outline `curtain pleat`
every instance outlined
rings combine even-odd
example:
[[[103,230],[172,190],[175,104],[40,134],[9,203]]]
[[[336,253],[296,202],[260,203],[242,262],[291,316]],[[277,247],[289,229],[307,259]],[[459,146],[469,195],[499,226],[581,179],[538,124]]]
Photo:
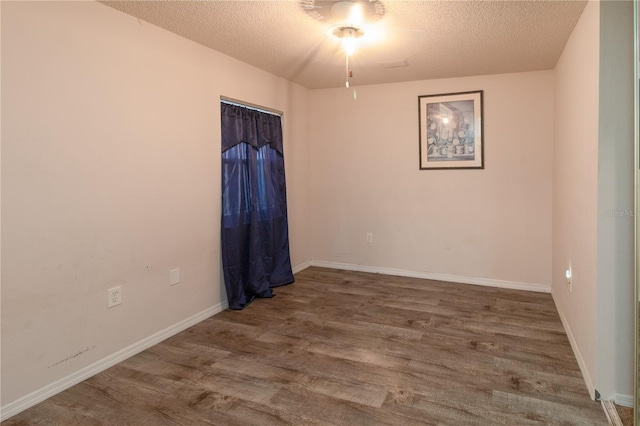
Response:
[[[282,134],[281,117],[236,105],[221,103],[222,145],[222,152],[242,142],[246,143],[256,148],[260,148],[267,145],[281,154],[283,154],[283,143]]]
[[[281,121],[280,117],[235,105],[222,103],[222,222],[221,233],[223,272],[230,309],[242,309],[257,297],[266,298],[274,296],[271,288],[292,283],[294,279],[290,261],[285,180]]]

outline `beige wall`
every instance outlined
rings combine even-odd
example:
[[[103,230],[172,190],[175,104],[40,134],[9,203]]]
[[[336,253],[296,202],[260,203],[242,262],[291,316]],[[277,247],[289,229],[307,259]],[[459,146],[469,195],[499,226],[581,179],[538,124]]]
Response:
[[[598,179],[598,283],[596,297],[597,302],[596,321],[597,326],[596,359],[597,370],[596,387],[604,399],[619,399],[628,400],[634,393],[633,369],[634,365],[634,288],[634,178],[634,63],[633,2],[601,2],[600,7],[600,45]]]
[[[571,339],[588,386],[593,395],[595,372],[595,336],[597,229],[598,130],[599,2],[589,2],[586,7],[570,38],[556,67],[555,104],[555,117],[553,185],[553,264],[552,293],[557,306],[565,322],[565,327]],[[570,267],[573,273],[571,294],[565,280],[565,270]]]
[[[633,290],[633,200],[634,183],[633,166],[633,8],[631,2],[595,2],[589,1],[556,67],[556,116],[554,154],[553,208],[553,295],[592,397],[596,389],[603,399],[629,404],[633,392]],[[568,267],[573,268],[572,293],[567,287],[564,274]]]
[[[600,286],[599,282],[624,282],[625,256],[617,257],[601,272],[596,266],[625,244],[625,223],[608,221],[605,209],[626,207],[624,176],[616,173],[622,149],[609,159],[604,151],[605,175],[598,177],[599,122],[599,2],[589,2],[555,71],[511,74],[357,87],[357,101],[349,89],[310,91],[94,2],[2,2],[2,310],[2,407],[108,357],[133,344],[206,311],[220,308],[226,298],[220,279],[219,253],[220,157],[219,97],[223,95],[284,111],[285,150],[292,259],[293,267],[303,266],[310,260],[517,283],[525,287],[550,286],[588,382],[597,381],[613,392],[626,392],[626,345],[612,351],[603,345],[624,340],[629,333],[615,304],[626,298],[625,285]],[[485,170],[418,171],[418,95],[484,89]],[[123,305],[106,310],[106,288],[123,285]],[[180,267],[182,284],[169,287],[169,269]],[[564,269],[573,266],[573,293],[564,285]],[[609,198],[598,199],[599,184],[604,192],[618,185]],[[365,243],[366,232],[373,232],[374,243]],[[597,336],[605,336],[598,350]]]
[[[307,90],[95,2],[2,2],[2,406],[71,374],[126,347],[208,309],[217,308],[226,298],[220,282],[219,250],[220,152],[219,97],[223,95],[284,111],[292,262],[296,266],[310,259],[307,232],[308,203]],[[107,288],[122,285],[123,305],[107,310]],[[169,270],[180,267],[182,284],[169,287]]]
[[[345,263],[462,277],[478,278],[531,285],[551,285],[551,193],[554,107],[553,102],[553,72],[535,72],[357,87],[357,101],[353,100],[353,92],[345,89],[316,90],[311,93],[311,115],[310,130],[312,167],[311,174],[312,213],[311,218],[312,257],[314,261]],[[418,170],[418,95],[469,91],[484,89],[484,120],[485,170]],[[374,243],[366,243],[366,232],[373,232]],[[445,250],[445,241],[451,244],[452,250]]]

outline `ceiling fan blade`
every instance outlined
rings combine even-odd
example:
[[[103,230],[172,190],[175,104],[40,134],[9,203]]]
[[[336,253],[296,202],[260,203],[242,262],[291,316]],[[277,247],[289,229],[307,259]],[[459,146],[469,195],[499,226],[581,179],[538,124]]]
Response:
[[[367,58],[367,62],[374,63],[382,63],[400,60],[409,58],[419,52],[419,47],[424,45],[427,35],[426,31],[419,29],[408,29],[400,28],[386,27],[380,29],[380,34],[376,39],[372,39],[370,43],[363,43],[360,49],[362,56]]]

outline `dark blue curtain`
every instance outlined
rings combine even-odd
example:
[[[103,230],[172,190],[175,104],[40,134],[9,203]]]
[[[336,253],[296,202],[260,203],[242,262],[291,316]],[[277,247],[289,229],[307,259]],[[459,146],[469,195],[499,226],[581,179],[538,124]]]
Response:
[[[266,298],[274,296],[271,288],[292,283],[294,279],[290,261],[281,117],[236,105],[222,102],[221,107],[222,135],[222,219],[221,234],[223,273],[230,309],[242,309],[257,297]]]

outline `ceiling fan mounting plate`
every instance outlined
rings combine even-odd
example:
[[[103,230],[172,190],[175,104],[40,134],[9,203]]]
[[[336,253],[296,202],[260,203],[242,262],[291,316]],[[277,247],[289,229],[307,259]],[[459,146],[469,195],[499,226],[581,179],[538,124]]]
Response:
[[[304,12],[311,17],[318,21],[335,25],[343,24],[347,24],[348,11],[356,4],[360,6],[364,22],[368,23],[372,23],[377,21],[384,17],[386,10],[384,4],[378,0],[362,0],[340,1],[314,0],[300,0],[299,3]]]

